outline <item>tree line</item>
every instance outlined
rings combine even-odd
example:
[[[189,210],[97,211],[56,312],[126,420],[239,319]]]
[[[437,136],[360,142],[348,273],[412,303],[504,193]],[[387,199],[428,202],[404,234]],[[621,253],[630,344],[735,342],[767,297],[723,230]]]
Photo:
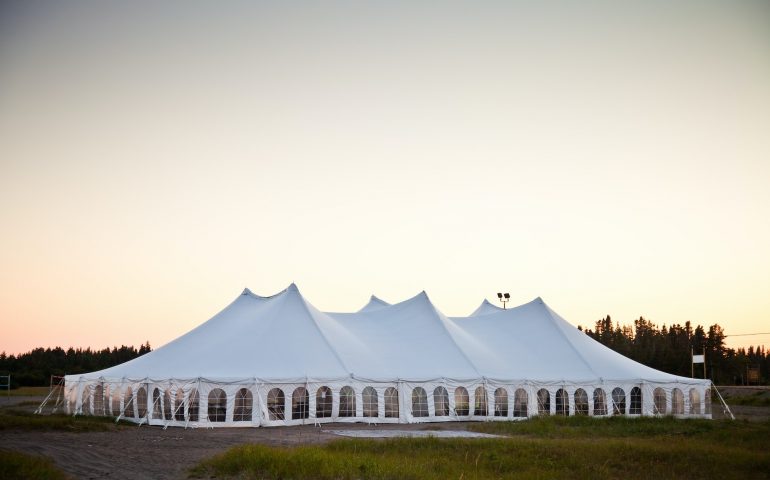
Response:
[[[706,376],[718,385],[731,384],[739,385],[748,383],[747,374],[749,367],[759,368],[760,376],[760,383],[768,384],[770,368],[770,351],[765,350],[764,346],[734,349],[724,346],[725,334],[723,328],[716,323],[707,329],[700,325],[693,327],[689,321],[683,325],[677,324],[659,326],[642,317],[634,321],[633,326],[615,323],[607,316],[596,321],[593,329],[584,329],[585,333],[597,341],[621,354],[650,367],[672,374],[689,377],[692,373],[691,352],[698,355],[705,353],[706,365]],[[703,364],[695,364],[694,377],[703,378]]]
[[[131,360],[151,351],[151,345],[147,342],[137,349],[133,346],[109,347],[101,350],[88,348],[83,349],[70,347],[66,350],[60,347],[50,348],[36,348],[26,353],[15,355],[8,355],[4,352],[0,353],[0,375],[11,374],[11,383],[13,388],[20,386],[44,386],[49,385],[51,375],[79,374],[101,370]]]

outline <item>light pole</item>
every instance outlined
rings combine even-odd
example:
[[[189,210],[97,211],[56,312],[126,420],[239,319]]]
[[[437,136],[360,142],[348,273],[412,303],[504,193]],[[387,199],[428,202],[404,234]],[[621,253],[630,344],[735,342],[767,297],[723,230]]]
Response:
[[[506,304],[510,299],[510,294],[508,293],[499,293],[498,291],[497,295],[499,300],[503,305],[504,310],[506,308]]]

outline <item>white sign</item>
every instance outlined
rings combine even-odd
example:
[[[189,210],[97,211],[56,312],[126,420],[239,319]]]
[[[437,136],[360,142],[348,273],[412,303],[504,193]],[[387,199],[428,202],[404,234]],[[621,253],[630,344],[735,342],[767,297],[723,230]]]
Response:
[[[705,363],[705,355],[693,355],[692,360],[693,363]]]

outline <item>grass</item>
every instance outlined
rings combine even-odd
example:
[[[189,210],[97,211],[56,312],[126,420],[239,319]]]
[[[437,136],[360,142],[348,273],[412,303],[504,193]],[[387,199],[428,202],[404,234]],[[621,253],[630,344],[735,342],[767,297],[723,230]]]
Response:
[[[59,431],[80,432],[111,431],[119,429],[128,423],[121,421],[116,425],[113,418],[107,417],[83,416],[75,416],[63,414],[43,415],[36,415],[31,412],[10,407],[0,409],[0,431],[20,430],[29,431]],[[9,478],[1,475],[0,478]]]
[[[758,391],[748,395],[737,395],[733,396],[725,395],[725,401],[730,405],[736,405],[757,406],[766,407],[770,406],[770,391],[766,390]]]
[[[0,396],[9,396],[13,397],[24,396],[29,396],[44,397],[48,395],[50,390],[49,386],[41,386],[39,387],[21,387],[13,389],[9,391],[4,390],[0,390]]]
[[[505,439],[440,439],[338,440],[325,445],[282,448],[254,445],[239,446],[201,463],[189,472],[195,477],[282,479],[386,479],[587,478],[667,479],[672,478],[766,478],[770,469],[770,453],[767,448],[767,440],[770,436],[770,422],[740,422],[643,418],[637,419],[620,418],[600,419],[575,417],[565,418],[548,417],[521,422],[493,422],[471,425],[473,430],[508,435]]]
[[[68,478],[63,472],[55,467],[51,461],[43,457],[29,455],[16,452],[0,451],[0,478],[7,479],[27,480],[40,479],[48,479],[55,480]]]

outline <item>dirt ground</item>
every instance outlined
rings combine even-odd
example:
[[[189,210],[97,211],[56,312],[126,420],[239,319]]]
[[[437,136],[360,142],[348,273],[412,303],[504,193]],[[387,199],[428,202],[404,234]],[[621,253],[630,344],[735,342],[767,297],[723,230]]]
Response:
[[[127,427],[117,431],[72,433],[64,432],[0,431],[0,449],[43,455],[50,458],[66,473],[77,479],[175,479],[186,478],[188,469],[204,459],[221,452],[232,446],[245,443],[257,443],[280,446],[321,443],[341,438],[327,431],[338,429],[349,430],[353,429],[444,430],[466,430],[468,423],[462,422],[409,425],[380,425],[376,427],[366,424],[325,424],[321,427],[309,426],[267,428],[246,428],[192,429],[149,427]],[[758,420],[770,419],[770,407],[760,407],[735,405],[730,407],[737,419]],[[757,394],[753,387],[723,387],[719,391],[729,399],[744,395]],[[31,402],[43,400],[36,397],[0,398],[0,407],[21,404],[32,410]],[[715,399],[712,411],[715,418],[723,418],[723,410]],[[760,387],[767,391],[770,396],[769,387]]]

